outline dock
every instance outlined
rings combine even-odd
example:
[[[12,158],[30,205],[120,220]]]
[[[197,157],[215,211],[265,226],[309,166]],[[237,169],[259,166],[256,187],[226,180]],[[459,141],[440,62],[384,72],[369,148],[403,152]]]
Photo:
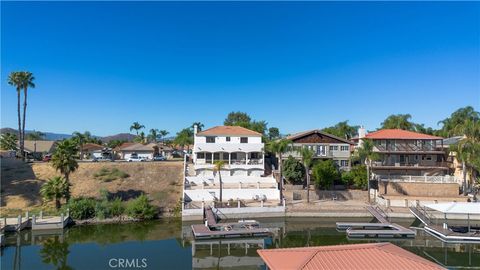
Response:
[[[365,208],[377,219],[378,223],[367,223],[345,222],[337,222],[336,225],[338,230],[345,230],[348,237],[353,238],[398,238],[415,237],[416,233],[415,231],[406,228],[400,225],[390,222],[385,212],[378,207],[368,206]]]
[[[20,215],[16,218],[8,218],[4,217],[0,219],[0,230],[2,233],[5,232],[13,232],[22,230],[26,228],[30,228],[31,226],[31,220],[27,213],[25,217],[20,216]]]
[[[43,217],[37,218],[33,215],[31,224],[32,230],[50,230],[63,229],[70,223],[71,219],[68,213],[66,214],[68,215],[61,214],[61,216],[60,217],[56,216],[52,217]]]
[[[443,226],[436,224],[432,221],[433,219],[428,213],[425,208],[415,207],[410,207],[410,212],[418,219],[424,224],[425,231],[437,237],[441,240],[445,242],[460,243],[470,242],[475,243],[480,243],[480,230],[470,230],[470,226],[468,226],[468,230],[462,232],[456,231],[453,228],[457,226],[448,226],[445,219],[445,223],[442,224]]]
[[[273,230],[266,228],[260,228],[258,223],[254,221],[240,221],[236,223],[218,223],[216,215],[213,212],[212,208],[209,207],[204,210],[205,224],[197,224],[191,226],[193,235],[195,239],[207,239],[228,238],[251,237],[263,237],[272,235],[274,232]]]

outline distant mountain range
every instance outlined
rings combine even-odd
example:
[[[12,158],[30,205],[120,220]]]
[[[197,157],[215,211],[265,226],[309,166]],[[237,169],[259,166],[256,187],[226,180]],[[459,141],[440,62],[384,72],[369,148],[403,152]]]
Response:
[[[119,134],[108,136],[102,137],[98,136],[94,136],[99,138],[104,142],[108,142],[112,140],[122,140],[131,141],[136,137],[134,134],[126,133],[119,133]],[[70,134],[66,134],[47,132],[41,132],[45,134],[44,140],[61,140],[69,138],[73,136]],[[1,134],[8,133],[17,134],[17,130],[12,128],[0,128],[0,132]],[[26,134],[33,132],[33,130],[26,130]]]

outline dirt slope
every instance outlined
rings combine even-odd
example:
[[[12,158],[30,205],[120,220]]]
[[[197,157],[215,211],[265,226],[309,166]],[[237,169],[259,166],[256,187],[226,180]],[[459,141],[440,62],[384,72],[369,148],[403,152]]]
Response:
[[[154,204],[160,207],[165,211],[172,209],[181,196],[182,182],[182,162],[178,161],[171,162],[153,162],[131,163],[122,162],[108,163],[79,163],[79,168],[70,177],[72,196],[98,197],[101,189],[105,189],[113,196],[119,196],[126,200],[136,197],[143,193],[147,194]],[[1,163],[1,209],[24,209],[41,206],[42,202],[39,192],[41,186],[47,179],[60,174],[53,169],[49,163],[41,163],[27,164],[17,160],[3,159]],[[109,169],[116,168],[128,174],[128,178],[114,180],[110,182],[104,182],[95,178],[94,174],[105,167]]]

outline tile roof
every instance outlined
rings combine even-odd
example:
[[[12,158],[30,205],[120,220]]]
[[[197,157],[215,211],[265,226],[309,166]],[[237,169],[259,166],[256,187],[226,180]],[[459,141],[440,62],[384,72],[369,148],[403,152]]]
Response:
[[[217,126],[197,133],[197,136],[221,135],[242,136],[262,136],[262,134],[252,130],[243,127],[237,126]]]
[[[426,134],[419,133],[411,131],[404,130],[398,129],[382,129],[377,131],[368,133],[365,137],[365,138],[372,139],[435,139],[444,139],[441,137],[439,137]]]
[[[270,249],[256,250],[267,265],[269,269],[274,270],[319,269],[338,269],[363,270],[367,269],[372,270],[401,270],[405,269],[428,270],[446,269],[438,265],[410,252],[390,243],[370,243],[368,244],[357,244],[313,247],[276,249]]]
[[[125,142],[120,145],[114,148],[115,151],[119,151],[123,149],[132,145],[137,144],[133,142]]]
[[[87,143],[85,144],[84,144],[82,148],[84,152],[85,151],[90,151],[101,150],[105,148],[104,146],[98,144],[92,143]]]
[[[134,143],[134,144],[121,149],[119,150],[122,151],[154,151],[154,147],[158,147],[156,144],[152,143],[146,144],[146,145],[139,143]]]
[[[287,136],[286,139],[290,140],[294,140],[301,137],[312,134],[316,133],[321,134],[328,137],[341,141],[345,143],[352,144],[352,142],[346,139],[321,131],[323,130],[317,129],[313,129],[315,130],[311,130],[300,132]]]

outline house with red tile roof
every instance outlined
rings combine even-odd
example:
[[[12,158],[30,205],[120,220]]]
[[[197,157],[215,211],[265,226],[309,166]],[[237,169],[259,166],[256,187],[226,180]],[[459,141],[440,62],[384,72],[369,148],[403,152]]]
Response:
[[[299,270],[303,269],[308,270],[312,269],[319,270],[341,269],[358,270],[403,270],[407,269],[424,270],[440,270],[444,268],[413,253],[387,242],[388,243],[380,243],[358,244],[311,247],[276,249],[259,249],[257,252],[266,264],[268,269],[275,270]]]

